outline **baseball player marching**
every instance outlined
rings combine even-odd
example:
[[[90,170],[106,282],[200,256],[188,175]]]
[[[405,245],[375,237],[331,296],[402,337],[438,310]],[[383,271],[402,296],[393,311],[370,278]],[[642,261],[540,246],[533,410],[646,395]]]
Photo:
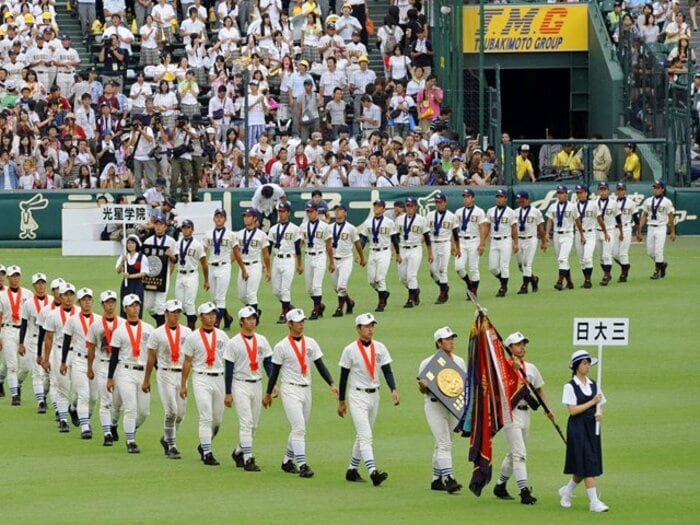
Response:
[[[338,416],[344,417],[349,409],[356,431],[356,436],[348,469],[346,473],[346,480],[353,482],[364,481],[358,471],[360,460],[364,462],[374,486],[378,486],[388,478],[388,474],[376,468],[373,450],[373,428],[379,409],[379,369],[381,369],[391,393],[394,405],[398,407],[400,400],[391,367],[392,359],[385,345],[373,339],[376,323],[374,316],[370,312],[356,316],[355,325],[359,337],[343,349],[340,360],[340,374],[338,402]],[[346,387],[349,392],[346,405]]]
[[[534,292],[538,292],[539,277],[533,274],[533,263],[538,244],[537,240],[539,235],[542,250],[546,251],[548,239],[545,235],[543,215],[540,210],[531,206],[528,192],[522,191],[516,194],[516,201],[521,205],[515,212],[518,228],[518,238],[519,242],[517,255],[518,263],[523,275],[523,281],[518,294],[527,294],[529,284]]]
[[[241,302],[256,309],[260,318],[261,311],[258,307],[258,292],[263,272],[266,281],[271,281],[269,244],[267,234],[257,227],[258,221],[257,213],[250,209],[243,213],[245,228],[237,233],[237,239],[240,246],[242,261],[241,268],[245,268],[246,272],[240,271],[238,279],[238,297]]]
[[[304,323],[306,317],[302,309],[289,310],[286,317],[288,322],[289,335],[274,346],[272,360],[272,369],[262,403],[266,409],[272,405],[272,394],[281,371],[281,384],[280,392],[284,409],[291,428],[286,450],[281,467],[284,472],[298,474],[303,478],[310,478],[315,474],[306,461],[306,445],[305,441],[306,427],[310,416],[312,401],[310,364],[314,363],[320,375],[329,386],[332,393],[337,397],[338,390],[329,371],[323,361],[323,354],[317,342],[313,339],[304,335]]]
[[[614,238],[612,258],[621,266],[621,272],[617,282],[627,282],[630,267],[629,258],[629,250],[632,237],[632,227],[636,210],[636,206],[632,199],[628,199],[626,184],[623,182],[618,182],[616,186],[617,209],[619,213],[621,233],[619,237]]]
[[[438,284],[440,292],[435,304],[443,304],[447,302],[449,289],[448,282],[448,271],[450,254],[456,254],[458,250],[457,246],[458,240],[458,227],[456,219],[453,213],[446,209],[447,203],[447,196],[441,192],[435,196],[436,210],[427,215],[432,245],[433,260],[430,266],[431,277]]]
[[[425,381],[419,380],[418,385],[419,390],[424,396],[424,410],[427,422],[435,439],[435,443],[432,460],[433,473],[430,490],[445,491],[452,493],[459,491],[462,487],[453,476],[452,443],[454,433],[453,429],[457,426],[457,418],[432,395],[428,389]],[[457,336],[450,327],[446,326],[435,331],[434,338],[436,349],[445,351],[463,372],[466,376],[466,363],[461,357],[453,353],[455,344],[454,340]],[[422,376],[424,371],[433,358],[432,355],[421,362],[418,377]]]
[[[611,274],[612,267],[613,249],[616,239],[612,234],[615,229],[619,229],[617,240],[619,243],[623,237],[621,218],[617,205],[617,201],[610,198],[609,191],[609,186],[607,182],[603,181],[598,183],[598,196],[596,200],[596,204],[608,234],[607,239],[602,229],[598,227],[597,232],[596,245],[600,252],[601,266],[604,274],[602,279],[599,284],[606,287],[612,279]]]
[[[111,343],[112,349],[108,371],[107,390],[113,393],[116,383],[124,410],[123,425],[126,441],[127,453],[136,454],[140,451],[135,439],[137,428],[143,423],[150,412],[150,393],[142,392],[142,387],[145,377],[144,371],[148,356],[147,347],[149,339],[153,331],[153,327],[139,319],[141,305],[139,297],[134,294],[129,294],[123,299],[123,303],[126,315],[126,321],[114,331]]]
[[[291,206],[288,202],[284,201],[278,204],[278,221],[269,231],[268,238],[271,248],[275,248],[272,266],[272,291],[281,303],[281,313],[277,321],[278,325],[286,323],[285,315],[292,308],[291,301],[291,287],[295,271],[300,274],[304,271],[301,256],[301,233],[299,227],[290,221]]]
[[[195,302],[199,285],[199,275],[197,266],[201,265],[204,279],[203,290],[209,290],[209,279],[208,268],[204,246],[193,237],[194,223],[190,220],[183,220],[182,225],[182,235],[176,246],[176,253],[177,261],[176,268],[178,274],[175,293],[175,297],[183,306],[183,310],[187,318],[187,325],[193,331],[197,320]]]
[[[47,316],[54,310],[61,307],[62,301],[60,293],[60,287],[65,281],[60,277],[52,280],[50,285],[53,298],[48,305],[42,307],[39,313],[36,317],[36,324],[38,332],[36,347],[37,352],[36,357],[36,363],[44,372],[45,381],[44,382],[44,392],[50,392],[52,406],[58,422],[58,413],[56,397],[56,388],[50,389],[50,375],[43,366],[43,360],[44,342],[46,334],[44,326]]]
[[[484,252],[486,239],[489,231],[488,220],[483,209],[475,204],[475,194],[473,190],[467,188],[463,193],[463,206],[454,212],[458,227],[458,240],[455,261],[455,270],[466,284],[468,290],[476,295],[478,290],[480,280],[479,259]]]
[[[593,257],[597,238],[596,227],[602,231],[605,242],[610,242],[610,238],[599,208],[589,200],[588,190],[585,185],[576,185],[577,202],[575,204],[576,209],[582,228],[577,237],[575,234],[575,245],[584,277],[584,282],[582,287],[588,289],[592,287],[591,279],[593,268]]]
[[[328,271],[332,274],[335,270],[334,250],[332,246],[331,229],[329,224],[319,219],[318,205],[310,200],[306,205],[306,217],[300,228],[305,250],[304,272],[305,286],[313,301],[313,309],[309,320],[315,320],[323,316],[326,307],[322,302],[322,286],[327,260],[328,262]]]
[[[32,275],[32,282],[34,290],[34,296],[22,304],[21,311],[21,321],[18,351],[19,355],[23,356],[32,370],[32,381],[33,391],[37,404],[37,413],[46,414],[45,387],[47,380],[47,374],[37,361],[37,346],[39,329],[37,323],[37,318],[44,307],[48,306],[51,301],[50,297],[46,294],[47,280],[46,275],[42,273]]]
[[[497,483],[494,487],[494,495],[500,499],[509,500],[514,498],[507,492],[506,485],[509,478],[514,476],[519,489],[522,504],[534,504],[537,500],[531,493],[527,478],[526,462],[527,458],[526,444],[530,426],[530,414],[531,406],[537,406],[535,401],[531,399],[528,391],[527,399],[521,399],[511,412],[511,420],[504,424],[503,430],[508,447],[508,452],[502,463],[499,477]],[[514,370],[524,372],[528,382],[535,390],[545,404],[549,405],[543,388],[544,382],[538,369],[530,362],[525,362],[526,345],[529,341],[521,332],[515,332],[506,338],[504,345],[509,348],[512,354],[511,362]],[[550,410],[546,416],[553,420],[555,415]]]
[[[103,446],[112,446],[114,441],[118,441],[118,431],[117,426],[119,410],[122,405],[116,387],[112,393],[107,388],[108,372],[112,349],[111,345],[114,332],[124,323],[124,319],[116,315],[117,293],[111,290],[106,290],[100,294],[100,301],[104,312],[99,323],[93,323],[88,330],[87,343],[88,350],[87,367],[87,378],[95,381],[95,390],[100,399],[99,412],[100,424],[104,435]]]
[[[45,332],[43,356],[37,356],[37,360],[41,358],[43,368],[50,373],[50,382],[59,417],[59,432],[63,433],[70,432],[67,422],[69,407],[69,398],[71,387],[69,377],[61,374],[60,369],[62,354],[63,331],[68,319],[78,314],[77,310],[74,305],[75,293],[75,287],[70,283],[63,283],[59,289],[61,297],[61,307],[57,308],[46,315],[43,327]]]
[[[90,412],[91,402],[98,397],[94,383],[88,376],[88,349],[87,345],[89,330],[92,324],[101,322],[101,316],[92,312],[93,296],[92,290],[88,288],[80,288],[76,294],[81,312],[68,319],[63,331],[63,339],[61,357],[60,373],[65,376],[70,370],[70,379],[73,391],[77,394],[77,413],[80,423],[82,439],[92,439],[92,431],[90,425]],[[70,362],[68,360],[70,351]]]
[[[235,233],[226,228],[227,215],[224,209],[220,208],[215,210],[213,220],[216,227],[207,233],[204,244],[209,252],[207,260],[210,268],[209,275],[210,295],[211,301],[217,305],[217,328],[224,320],[224,328],[228,329],[231,325],[233,320],[226,307],[226,300],[231,278],[231,263],[236,261],[244,280],[248,280],[248,272],[241,258],[238,239]]]
[[[640,243],[643,239],[642,232],[643,227],[647,224],[647,253],[655,262],[655,270],[650,278],[655,280],[665,277],[668,264],[664,259],[664,248],[666,239],[667,225],[670,226],[670,235],[671,241],[675,241],[676,237],[675,220],[675,209],[672,202],[664,195],[665,183],[658,179],[652,186],[654,195],[646,199],[642,205],[642,215],[637,230],[637,238]]]
[[[504,190],[496,190],[496,205],[488,210],[486,215],[489,223],[490,236],[489,267],[491,272],[500,282],[500,287],[495,297],[505,297],[508,287],[510,260],[512,253],[517,254],[519,250],[518,225],[515,212],[505,204],[507,195]]]
[[[408,290],[408,298],[403,308],[412,308],[420,303],[420,291],[418,279],[418,274],[422,260],[423,251],[422,246],[424,242],[428,252],[428,261],[431,265],[433,261],[432,242],[430,236],[430,230],[426,219],[417,212],[417,198],[409,197],[405,200],[406,213],[395,220],[399,242],[401,261],[398,267],[399,278],[401,282]]]
[[[359,266],[366,267],[366,262],[363,249],[357,228],[347,221],[347,211],[345,205],[338,204],[334,207],[335,223],[331,226],[332,244],[334,253],[335,269],[331,275],[332,280],[338,299],[338,306],[332,317],[342,317],[344,306],[348,314],[352,313],[356,302],[348,295],[348,285],[353,267],[353,248],[357,251]]]
[[[260,471],[253,454],[253,437],[258,426],[262,404],[262,368],[269,375],[271,371],[272,348],[265,337],[254,332],[258,319],[256,310],[247,305],[238,312],[240,327],[240,333],[232,337],[227,343],[224,349],[225,383],[225,392],[224,403],[227,408],[235,404],[239,425],[239,442],[231,455],[237,467],[249,472]]]
[[[165,455],[170,459],[180,459],[181,455],[176,445],[176,432],[185,416],[186,402],[180,396],[181,378],[184,359],[183,344],[191,336],[192,331],[180,323],[182,312],[182,304],[176,300],[168,300],[165,305],[165,324],[155,329],[148,340],[148,357],[143,383],[141,387],[142,392],[150,393],[150,380],[154,366],[158,363],[157,383],[159,396],[163,406],[164,420],[163,435],[160,440]]]
[[[547,218],[545,237],[550,239],[550,234],[553,230],[553,242],[558,261],[559,275],[554,288],[560,291],[564,288],[562,281],[567,280],[566,289],[573,289],[574,287],[571,277],[569,256],[573,245],[574,227],[578,229],[585,242],[580,219],[576,213],[575,207],[568,199],[568,189],[562,185],[556,187],[557,202],[553,203],[548,209],[546,214]]]
[[[392,251],[391,246],[393,245],[397,264],[400,264],[402,260],[399,249],[396,227],[393,221],[384,216],[385,206],[385,200],[378,199],[373,202],[373,215],[366,220],[359,228],[360,243],[363,248],[369,241],[370,245],[370,251],[367,263],[367,275],[370,286],[378,292],[378,303],[375,311],[380,312],[384,311],[390,294],[386,288],[386,278],[391,260]]]
[[[177,259],[175,255],[177,241],[172,237],[166,234],[167,228],[165,218],[162,214],[158,213],[154,218],[154,235],[149,236],[144,242],[144,245],[154,246],[162,248],[166,248],[166,254],[169,260],[168,269],[166,276],[166,287],[164,292],[159,292],[145,289],[144,294],[144,310],[150,313],[158,327],[165,323],[165,304],[170,282],[170,278],[175,266]]]
[[[21,312],[23,304],[31,299],[32,295],[31,291],[21,286],[21,268],[14,265],[7,268],[7,273],[9,285],[0,292],[0,318],[2,322],[2,351],[5,355],[5,361],[7,369],[7,379],[12,399],[11,404],[18,407],[21,403],[20,377],[25,376],[30,368],[29,363],[26,358],[26,353],[20,354],[19,350],[21,321]]]

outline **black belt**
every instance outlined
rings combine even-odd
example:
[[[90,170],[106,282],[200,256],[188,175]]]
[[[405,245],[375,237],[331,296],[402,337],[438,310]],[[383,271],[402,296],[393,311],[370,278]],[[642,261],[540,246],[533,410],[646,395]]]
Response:
[[[211,266],[216,267],[223,266],[228,264],[228,262],[215,262],[213,263],[209,263]]]
[[[648,227],[659,227],[664,226],[666,225],[661,225],[657,224],[653,225],[651,224],[647,224]]]
[[[199,375],[203,375],[213,377],[218,377],[223,375],[223,372],[213,372],[199,371],[195,371],[195,373]]]
[[[182,372],[182,368],[180,367],[159,367],[158,370],[161,371],[181,372]]]
[[[105,359],[106,358],[100,358],[100,362],[106,362],[106,363],[110,362],[110,359],[109,358]]]
[[[21,325],[8,324],[4,324],[1,326],[6,327],[10,327],[20,329],[21,327]]]
[[[586,229],[588,230],[583,230],[584,233],[589,233],[594,231],[594,229]]]
[[[295,386],[305,388],[309,387],[310,386],[306,384],[290,383],[286,383],[292,386]]]
[[[554,232],[558,234],[568,234],[573,232],[570,230],[566,231],[562,230],[558,230]]]
[[[243,382],[250,383],[257,383],[261,381],[263,379],[244,379]]]
[[[137,365],[123,364],[123,366],[124,368],[138,371],[142,371],[146,368],[142,365]]]
[[[345,258],[348,258],[346,257],[334,257],[335,260],[341,260]]]
[[[369,388],[365,389],[359,388],[355,388],[356,391],[367,393],[372,394],[370,393],[375,393],[379,391],[379,388]]]
[[[178,273],[181,274],[190,274],[195,272],[195,270],[178,270]]]
[[[506,236],[501,236],[499,237],[492,237],[492,240],[500,240],[507,239],[510,237]]]
[[[276,254],[277,258],[292,258],[293,256],[293,254]]]
[[[256,261],[244,262],[244,265],[249,266],[257,264],[261,261],[257,260]]]
[[[371,250],[377,252],[381,251],[385,251],[389,249],[389,247],[383,247],[379,248],[371,248]]]
[[[530,236],[521,236],[523,237],[519,236],[518,238],[522,240],[530,239],[536,236],[532,235]]]
[[[322,251],[320,251],[314,252],[308,251],[307,250],[306,255],[313,256],[319,255],[325,252]]]
[[[401,249],[414,249],[420,247],[420,245],[408,245],[404,246],[401,246]]]
[[[460,236],[459,238],[462,240],[469,240],[476,239],[479,237],[477,236]]]
[[[434,240],[431,242],[436,243],[440,243],[449,242],[449,239],[444,239],[442,240]]]
[[[528,410],[528,406],[517,406],[516,408],[519,410],[523,411],[527,411]]]

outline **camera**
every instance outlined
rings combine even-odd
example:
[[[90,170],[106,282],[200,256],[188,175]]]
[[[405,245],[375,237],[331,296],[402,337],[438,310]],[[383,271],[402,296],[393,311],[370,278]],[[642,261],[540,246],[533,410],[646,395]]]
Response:
[[[152,120],[153,124],[158,125],[162,124],[162,117],[160,113],[157,112],[152,114]]]

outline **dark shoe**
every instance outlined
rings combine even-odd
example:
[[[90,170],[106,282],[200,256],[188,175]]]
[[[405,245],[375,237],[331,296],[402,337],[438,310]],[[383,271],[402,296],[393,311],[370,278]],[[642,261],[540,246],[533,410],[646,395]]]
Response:
[[[660,272],[657,271],[649,278],[653,280],[658,280],[660,277]]]
[[[78,427],[80,426],[80,420],[78,416],[77,411],[75,408],[69,406],[69,413],[73,426]]]
[[[567,289],[574,289],[574,285],[573,282],[568,282],[566,286]]]
[[[563,284],[561,282],[557,282],[554,286],[555,289],[559,291],[563,290]]]
[[[343,312],[342,308],[337,308],[332,316],[333,317],[341,317],[344,315]]]
[[[277,324],[286,324],[286,316],[283,314],[282,314],[278,317]]]
[[[168,459],[181,459],[181,455],[178,449],[174,446],[169,448],[166,455],[167,455]]]
[[[372,482],[375,487],[381,485],[388,477],[388,473],[379,471],[380,470],[374,470],[370,475]]]
[[[118,429],[116,425],[112,425],[110,428],[111,434],[113,438],[113,442],[118,442],[119,440],[119,438]]]
[[[529,488],[523,488],[520,493],[521,503],[522,504],[528,505],[532,505],[536,503],[538,499],[531,495],[531,492]]]
[[[498,498],[504,500],[512,500],[515,498],[510,495],[507,491],[505,484],[496,484],[493,490],[493,494]]]
[[[81,439],[86,440],[91,440],[93,436],[91,430],[86,430],[81,432]]]
[[[62,420],[59,423],[59,432],[62,433],[68,433],[69,431],[69,427],[66,421]]]
[[[533,293],[538,291],[539,280],[539,277],[537,276],[532,276],[531,283]]]
[[[204,454],[203,449],[200,443],[197,447],[197,451],[199,454],[202,461],[204,460]]]
[[[14,406],[20,406],[21,404],[21,399],[19,395],[13,395],[12,398],[11,405]]]
[[[589,281],[584,281],[584,282],[581,287],[585,289],[589,289],[592,288],[592,283]]]
[[[661,265],[660,272],[660,277],[663,278],[666,276],[666,270],[668,265],[669,264],[665,262]]]
[[[218,466],[221,464],[216,460],[211,452],[210,452],[205,455],[203,459],[203,463],[208,466]]]
[[[404,305],[403,307],[406,308],[412,308],[416,305],[415,304],[412,300],[408,300]]]
[[[622,283],[628,282],[627,281],[627,276],[625,275],[620,275],[617,282]]]
[[[309,317],[309,320],[318,320],[320,317],[318,311],[314,310]]]
[[[104,436],[103,442],[103,446],[105,447],[109,447],[113,446],[113,438],[111,434],[108,434]]]
[[[500,288],[497,293],[496,296],[497,297],[505,297],[507,292],[507,289],[503,288]]]
[[[375,312],[381,312],[385,311],[385,305],[382,303],[378,303],[377,307],[375,308]]]
[[[432,481],[431,484],[431,490],[438,491],[445,491],[447,490],[443,481],[441,477],[437,479]]]
[[[38,403],[37,409],[37,413],[40,414],[46,414],[47,412],[46,402],[42,401]]]
[[[1,381],[0,383],[0,398],[3,397],[5,397],[6,393],[5,395],[4,385]]]
[[[420,303],[420,291],[415,292],[414,301],[415,306],[418,306]]]
[[[297,466],[292,462],[294,461],[289,461],[289,462],[281,464],[281,469],[285,472],[294,474],[298,474],[299,470],[295,467]]]
[[[604,276],[602,280],[599,282],[600,286],[606,286],[610,283],[611,279],[612,278],[608,276]]]
[[[345,479],[350,482],[363,482],[365,481],[359,474],[358,470],[356,469],[347,469]]]
[[[233,317],[229,314],[224,314],[224,329],[227,330],[230,328],[233,322]]]
[[[128,454],[139,454],[140,450],[138,446],[135,442],[130,442],[126,444]]]
[[[528,289],[527,284],[523,284],[520,288],[517,294],[528,294]]]
[[[245,462],[244,468],[245,471],[250,472],[259,472],[261,471],[260,467],[256,464],[255,459],[252,457]]]
[[[302,478],[309,478],[313,477],[314,473],[312,469],[310,468],[308,464],[304,464],[299,467],[299,476]]]
[[[244,468],[245,464],[243,454],[242,452],[235,453],[237,452],[234,450],[231,455],[232,458],[237,468]]]
[[[445,294],[441,293],[438,297],[435,302],[435,304],[444,304],[447,302],[447,298]]]
[[[356,303],[352,300],[350,300],[346,302],[346,313],[348,314],[352,314]]]
[[[452,493],[460,491],[462,489],[462,485],[457,482],[452,476],[447,476],[445,479],[444,486],[448,493]]]
[[[323,317],[326,307],[326,305],[322,303],[321,303],[319,311],[319,317]]]
[[[169,450],[169,446],[164,437],[163,435],[160,439],[160,443],[163,448],[165,456],[166,455],[168,455]]]

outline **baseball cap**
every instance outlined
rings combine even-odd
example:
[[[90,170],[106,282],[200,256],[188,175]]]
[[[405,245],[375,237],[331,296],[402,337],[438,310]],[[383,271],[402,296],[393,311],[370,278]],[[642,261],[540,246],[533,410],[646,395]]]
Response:
[[[217,311],[217,308],[215,304],[211,302],[205,302],[198,307],[198,314],[205,314]]]
[[[626,184],[623,182],[618,182],[616,186],[616,189],[626,189]]]
[[[362,55],[358,58],[358,62],[368,62],[368,57],[366,55]]]
[[[188,227],[193,228],[194,226],[193,222],[191,220],[187,219],[182,222],[182,227]]]
[[[134,294],[129,294],[124,297],[124,298],[122,302],[124,307],[129,306],[130,306],[136,303],[142,304],[141,303],[141,301],[138,295]]]
[[[384,207],[386,205],[385,200],[381,199],[377,199],[373,202],[373,206],[380,206]]]
[[[78,300],[79,300],[85,297],[93,297],[93,293],[92,289],[88,288],[82,288],[78,290],[76,295],[77,295]]]
[[[333,210],[340,209],[347,211],[346,205],[342,203],[337,203],[333,208]]]
[[[182,304],[179,300],[175,299],[171,299],[173,300],[168,300],[165,304],[165,309],[167,312],[171,312],[182,311],[183,309]]]
[[[571,358],[570,367],[572,370],[576,368],[579,362],[585,359],[590,360],[592,366],[598,364],[598,359],[591,356],[589,352],[585,350],[577,350],[572,354]]]
[[[101,303],[103,303],[109,300],[116,300],[117,298],[117,294],[115,291],[111,290],[105,290],[107,291],[103,291],[100,295],[100,299]]]
[[[278,203],[277,207],[278,211],[291,211],[291,206],[289,202],[285,201],[282,201]]]
[[[165,223],[165,216],[159,211],[155,211],[152,216],[154,223],[157,222]]]
[[[655,180],[652,186],[652,187],[656,187],[665,188],[666,185],[664,184],[666,183],[661,180]],[[8,267],[8,275],[11,275],[9,271],[10,270]]]
[[[558,185],[556,188],[556,192],[559,193],[568,193],[568,189],[566,186],[562,185]]]
[[[50,286],[52,290],[57,288],[60,289],[60,287],[66,282],[61,278],[60,277],[52,280]]]
[[[495,196],[498,197],[506,197],[507,195],[506,191],[504,190],[500,189],[496,191]]]
[[[512,345],[524,341],[527,343],[529,342],[529,339],[520,332],[514,332],[507,337],[504,342],[504,346],[508,347]]]
[[[417,199],[414,197],[407,197],[405,201],[405,204],[408,205],[417,205]]]
[[[598,189],[609,189],[609,185],[606,181],[602,181],[598,183]]]
[[[447,196],[442,192],[438,192],[434,197],[434,200],[437,201],[445,201],[447,200]]]
[[[76,290],[73,284],[67,282],[63,282],[60,286],[59,288],[59,292],[60,294],[64,294],[70,292],[76,293],[75,292]]]
[[[243,216],[246,216],[257,217],[257,213],[251,208],[247,208],[243,213]]]
[[[452,162],[458,161],[462,161],[462,157],[458,155],[455,155],[451,157]]]
[[[355,326],[364,326],[372,324],[376,324],[377,322],[374,316],[370,313],[359,314],[355,319]]]
[[[224,218],[227,217],[227,213],[226,213],[225,209],[221,208],[217,208],[214,213],[213,216],[222,215]]]
[[[529,199],[529,193],[526,191],[521,191],[517,193],[516,194],[516,200],[525,199]]]
[[[47,280],[46,275],[42,273],[37,273],[33,275],[32,276],[32,284],[36,284],[37,282],[42,281],[46,282]]]
[[[5,273],[6,275],[6,269],[4,265],[0,265],[0,273]]]
[[[475,197],[475,193],[473,190],[469,189],[465,189],[462,194],[464,196],[468,196]]]
[[[298,322],[305,321],[306,317],[303,310],[299,308],[296,308],[289,311],[285,316],[287,322]]]
[[[306,59],[299,61],[298,65],[304,65],[308,70],[309,66],[309,63]]]
[[[316,210],[318,210],[318,206],[315,202],[311,202],[311,201],[306,203],[306,207],[305,207],[307,211]]]
[[[16,265],[12,265],[8,267],[7,268],[6,272],[7,276],[11,276],[16,274],[21,275],[21,268]]]
[[[580,184],[577,184],[575,187],[575,191],[578,192],[583,191],[588,192],[588,188],[584,185]]]
[[[64,40],[71,40],[71,36],[67,34],[63,34],[62,36],[61,34],[61,39]]]
[[[238,311],[238,318],[240,319],[244,319],[253,316],[258,316],[258,313],[256,309],[251,306],[245,306]]]
[[[438,329],[434,332],[434,340],[437,344],[438,340],[451,338],[458,337],[449,326],[445,326]]]
[[[523,144],[520,146],[520,150],[523,151],[528,151],[530,150],[530,146],[527,144]]]

